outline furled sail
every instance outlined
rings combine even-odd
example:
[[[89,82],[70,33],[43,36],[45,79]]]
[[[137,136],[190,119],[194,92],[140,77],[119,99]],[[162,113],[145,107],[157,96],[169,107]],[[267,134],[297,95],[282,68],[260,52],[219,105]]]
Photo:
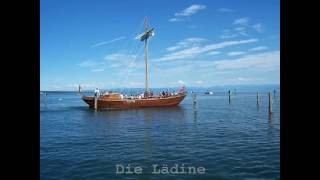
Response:
[[[143,41],[149,38],[150,37],[154,36],[155,35],[155,31],[153,27],[152,29],[151,29],[146,32],[142,34],[141,33],[140,40]]]

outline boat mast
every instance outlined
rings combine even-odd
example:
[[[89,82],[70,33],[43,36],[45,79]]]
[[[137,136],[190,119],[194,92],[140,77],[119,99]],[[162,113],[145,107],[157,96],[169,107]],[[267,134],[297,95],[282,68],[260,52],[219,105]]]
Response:
[[[149,93],[148,78],[148,38],[154,36],[154,28],[149,29],[148,26],[147,22],[147,18],[145,16],[144,23],[144,33],[136,37],[139,37],[141,42],[144,41],[145,51],[145,67],[146,65],[145,74],[145,93],[147,94]]]
[[[148,81],[148,38],[145,38],[145,63],[146,67],[145,72],[146,73],[145,76],[145,92],[147,93],[149,92]],[[147,23],[147,18],[145,16],[144,24],[145,32],[146,34],[148,30]]]

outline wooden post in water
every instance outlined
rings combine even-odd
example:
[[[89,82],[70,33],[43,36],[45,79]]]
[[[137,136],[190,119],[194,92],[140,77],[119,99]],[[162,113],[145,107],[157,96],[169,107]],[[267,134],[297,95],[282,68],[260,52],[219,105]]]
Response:
[[[80,96],[81,92],[81,85],[79,83],[78,89],[78,93]]]
[[[229,89],[228,93],[229,99],[229,104],[231,101],[231,91]]]
[[[197,112],[196,101],[197,103],[196,97],[196,93],[194,92],[192,92],[193,102],[193,115],[195,116],[193,116],[195,123],[197,120]]]
[[[259,107],[259,93],[257,91],[257,104]]]
[[[269,114],[272,114],[272,101],[271,92],[269,92]]]
[[[193,104],[196,104],[197,100],[196,99],[196,93],[193,92]]]
[[[47,106],[47,93],[45,91],[43,95],[44,95],[44,102],[46,108]]]
[[[97,110],[98,96],[94,96],[94,109]]]

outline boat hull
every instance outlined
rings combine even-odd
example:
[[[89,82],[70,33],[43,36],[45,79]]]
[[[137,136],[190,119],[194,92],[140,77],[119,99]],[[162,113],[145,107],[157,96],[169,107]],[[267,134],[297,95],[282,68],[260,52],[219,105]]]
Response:
[[[99,98],[97,102],[97,109],[127,109],[136,108],[151,107],[172,106],[176,106],[185,98],[186,94],[180,94],[176,95],[163,98],[155,97],[156,98],[138,99],[124,99],[114,100]],[[83,96],[82,99],[88,104],[90,108],[94,108],[94,97],[92,96]]]

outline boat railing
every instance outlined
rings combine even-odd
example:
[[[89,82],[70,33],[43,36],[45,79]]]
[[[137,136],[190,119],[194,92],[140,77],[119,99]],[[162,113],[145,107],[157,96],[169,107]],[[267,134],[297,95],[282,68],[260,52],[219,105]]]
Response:
[[[162,94],[161,92],[157,94],[152,93],[146,97],[145,94],[141,93],[143,94],[133,95],[123,95],[123,98],[121,99],[133,100],[140,99],[144,99],[159,98],[161,99],[164,98],[176,96],[183,94],[184,93],[172,92],[168,93],[168,92],[164,94]]]

